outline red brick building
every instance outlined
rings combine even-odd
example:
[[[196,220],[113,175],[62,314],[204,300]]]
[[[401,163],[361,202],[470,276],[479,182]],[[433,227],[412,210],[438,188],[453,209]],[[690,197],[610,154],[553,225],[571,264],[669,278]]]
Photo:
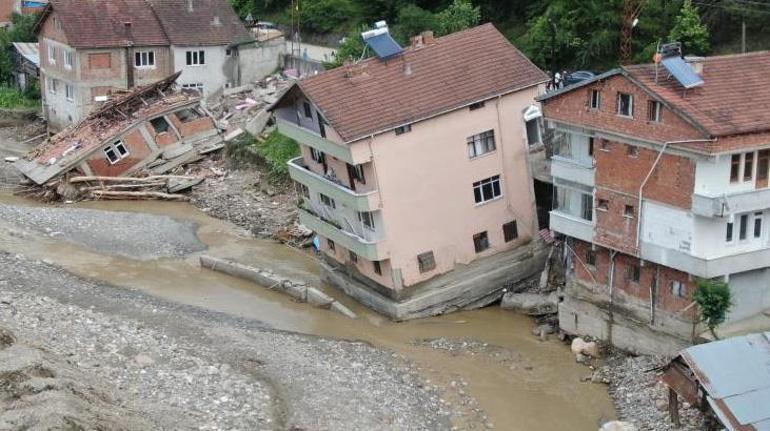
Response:
[[[685,85],[662,65],[641,65],[622,67],[540,98],[547,127],[553,130],[551,170],[555,192],[554,207],[550,215],[551,229],[565,237],[570,271],[560,314],[561,326],[569,332],[598,336],[624,348],[646,352],[671,352],[692,341],[702,329],[696,323],[697,310],[692,299],[698,277],[728,280],[734,301],[729,320],[740,320],[770,308],[770,230],[766,226],[770,208],[770,110],[755,105],[769,95],[770,51],[750,54],[691,59],[685,65],[702,83]]]

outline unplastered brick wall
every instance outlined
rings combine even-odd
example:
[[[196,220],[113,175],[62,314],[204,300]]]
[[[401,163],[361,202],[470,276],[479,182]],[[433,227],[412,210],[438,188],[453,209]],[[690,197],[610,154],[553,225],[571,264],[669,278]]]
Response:
[[[633,298],[648,302],[650,301],[650,288],[654,285],[657,277],[657,287],[653,290],[655,298],[655,305],[656,309],[676,314],[683,318],[694,318],[696,311],[696,306],[690,306],[695,288],[695,279],[684,272],[650,262],[643,262],[638,258],[617,252],[615,259],[615,267],[613,288]],[[586,284],[603,286],[605,292],[609,295],[610,250],[602,247],[594,247],[595,264],[590,266],[588,256],[592,244],[574,239],[572,247],[575,253],[574,275],[577,279]],[[634,277],[635,268],[638,268],[638,281]]]
[[[624,76],[619,75],[573,90],[545,101],[542,110],[546,119],[559,121],[587,128],[609,131],[628,136],[659,142],[706,138],[705,134],[674,112],[663,107],[660,123],[648,121],[648,112],[651,96]],[[629,94],[633,96],[633,119],[618,115],[617,101],[619,93]],[[601,102],[599,109],[589,108],[589,98],[592,90],[599,90]]]

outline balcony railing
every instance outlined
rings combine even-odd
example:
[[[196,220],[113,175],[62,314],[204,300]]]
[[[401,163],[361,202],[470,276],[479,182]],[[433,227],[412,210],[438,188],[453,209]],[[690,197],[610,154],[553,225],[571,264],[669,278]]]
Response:
[[[559,233],[588,242],[592,242],[594,234],[594,225],[592,222],[571,214],[566,213],[556,209],[550,212],[550,229]]]
[[[722,217],[731,213],[738,213],[756,211],[762,210],[770,208],[770,188],[753,190],[716,196],[710,196],[702,195],[697,193],[693,195],[692,210],[694,214],[706,217]]]
[[[357,211],[374,211],[379,209],[379,193],[376,191],[371,191],[359,193],[324,176],[318,174],[308,169],[301,157],[288,161],[289,173],[291,178],[300,183],[305,185],[311,190],[319,192],[343,204],[348,207]]]
[[[551,176],[576,183],[594,187],[595,183],[595,168],[591,165],[565,157],[554,155],[551,160]]]
[[[383,260],[387,257],[384,249],[382,236],[379,232],[368,229],[359,222],[354,222],[343,216],[336,211],[328,208],[323,205],[313,203],[306,199],[303,206],[299,211],[299,219],[300,223],[319,234],[364,258],[373,261]]]
[[[292,122],[276,116],[276,125],[279,132],[284,135],[302,144],[307,145],[341,160],[354,165],[363,162],[354,160],[353,155],[349,147],[338,144],[325,138],[311,130],[300,126]]]

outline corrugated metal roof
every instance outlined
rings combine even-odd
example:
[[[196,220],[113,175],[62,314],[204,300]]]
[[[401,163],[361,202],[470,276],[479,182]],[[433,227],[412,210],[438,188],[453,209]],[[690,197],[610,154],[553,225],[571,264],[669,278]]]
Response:
[[[30,43],[17,42],[13,42],[14,48],[26,59],[34,64],[39,67],[40,64],[38,43],[34,42]]]
[[[766,332],[736,337],[691,347],[683,351],[681,355],[683,359],[692,370],[708,394],[708,401],[724,425],[730,430],[770,430],[770,332]]]

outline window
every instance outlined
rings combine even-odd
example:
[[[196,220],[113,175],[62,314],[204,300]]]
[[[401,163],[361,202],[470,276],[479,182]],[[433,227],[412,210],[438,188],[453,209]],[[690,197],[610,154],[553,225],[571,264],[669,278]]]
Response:
[[[634,206],[630,205],[625,205],[624,210],[624,216],[629,217],[634,217]]]
[[[163,117],[158,117],[156,118],[151,120],[150,122],[153,128],[157,134],[163,133],[168,131],[169,129],[169,125],[165,118]]]
[[[512,221],[502,225],[504,237],[505,242],[509,242],[518,238],[518,234],[517,223],[516,221]]]
[[[597,209],[601,210],[606,211],[609,209],[609,201],[606,199],[598,199],[597,204]]]
[[[739,231],[739,240],[744,240],[747,238],[748,222],[748,214],[744,214],[740,216]]]
[[[135,52],[135,67],[140,68],[151,68],[155,66],[155,58],[154,51],[141,51],[139,52]]]
[[[588,221],[592,221],[593,207],[593,199],[592,195],[586,194],[581,194],[581,214],[582,218]]]
[[[526,128],[528,143],[530,146],[539,144],[542,142],[541,137],[539,123],[538,118],[526,121]]]
[[[635,146],[631,145],[626,145],[626,151],[628,156],[631,157],[638,157],[639,153],[639,148]]]
[[[104,148],[103,150],[108,160],[111,165],[116,163],[125,158],[129,155],[128,151],[124,145],[122,141],[118,141]]]
[[[73,101],[74,99],[74,88],[73,86],[69,84],[65,84],[65,96],[68,101]]]
[[[48,87],[49,93],[54,94],[56,94],[57,90],[57,80],[52,78],[48,78]]]
[[[194,66],[205,65],[205,54],[203,50],[198,50],[194,51],[186,51],[186,66]]]
[[[594,153],[594,142],[595,138],[593,137],[589,137],[588,144],[588,155],[591,157],[593,157]]]
[[[733,239],[733,235],[734,225],[731,221],[726,224],[726,241],[730,243]]]
[[[659,101],[650,100],[648,106],[648,120],[651,122],[657,122],[657,123],[661,122],[662,116],[661,117],[662,111],[662,105]]]
[[[203,115],[198,111],[194,109],[188,109],[183,109],[175,112],[175,116],[183,123],[191,122],[203,117]]]
[[[411,124],[407,124],[396,128],[395,130],[395,134],[398,135],[404,134],[405,133],[411,132],[412,129]]]
[[[378,261],[373,261],[373,268],[374,272],[378,275],[382,275],[381,263]]]
[[[596,89],[591,89],[589,95],[589,107],[592,109],[596,109],[596,110],[600,109],[601,103],[601,94],[600,90]]]
[[[320,196],[321,203],[327,207],[332,208],[332,209],[336,208],[336,202],[331,198],[323,194],[319,194]]]
[[[56,17],[54,17],[54,25],[55,29],[61,31],[62,29],[61,21]]]
[[[327,240],[327,245],[329,250],[332,251],[336,251],[336,246],[334,242],[332,240],[328,239]]]
[[[203,93],[204,88],[204,84],[202,83],[188,83],[180,85],[183,89],[194,90],[198,91],[199,93]]]
[[[88,55],[88,64],[90,69],[94,70],[103,69],[107,69],[111,68],[111,53],[92,53]]]
[[[56,62],[56,47],[52,45],[48,45],[48,59],[50,64],[55,64]]]
[[[680,281],[674,280],[672,280],[670,284],[671,288],[671,292],[672,296],[683,298],[687,296],[686,288],[685,284]]]
[[[474,197],[476,203],[479,204],[495,199],[501,196],[500,177],[498,175],[473,183]]]
[[[64,65],[66,69],[72,69],[74,64],[74,53],[70,50],[64,50]]]
[[[633,117],[633,99],[632,95],[624,93],[618,93],[618,115],[631,118]]]
[[[365,227],[370,230],[374,230],[375,229],[374,218],[372,212],[359,212],[358,215],[359,220],[360,220]]]
[[[475,252],[479,253],[489,248],[490,244],[489,243],[488,236],[486,231],[473,235],[473,240]]]
[[[733,154],[731,158],[730,183],[738,182],[740,173],[741,158],[741,154]]]
[[[310,197],[309,190],[309,188],[305,185],[301,183],[297,182],[295,182],[295,189],[298,195],[308,198]]]
[[[753,177],[753,170],[754,152],[745,153],[744,158],[744,162],[743,181],[751,181]]]
[[[469,158],[474,158],[481,155],[496,150],[494,132],[492,129],[484,132],[467,138],[467,146]]]
[[[313,159],[316,163],[323,164],[325,161],[325,154],[322,152],[316,149],[311,147],[310,150],[312,161]]]
[[[757,171],[757,182],[764,182],[763,186],[767,186],[768,174],[768,170],[770,167],[770,150],[761,150],[758,152]]]
[[[422,253],[417,256],[418,265],[420,273],[424,273],[428,271],[433,270],[436,266],[434,254],[431,250],[428,252]]]
[[[358,258],[357,254],[352,251],[349,251],[349,257],[350,261],[354,263],[358,263]]]
[[[763,213],[761,212],[757,212],[756,214],[755,212],[754,225],[754,238],[760,238],[762,235],[762,219]]]
[[[481,101],[479,102],[474,103],[470,105],[469,106],[469,110],[473,111],[484,107],[485,105],[485,101]]]
[[[364,169],[363,165],[359,164],[360,165],[348,165],[349,172],[352,179],[362,184],[366,184]]]
[[[586,263],[588,266],[595,267],[596,265],[596,253],[593,249],[588,249],[586,252]]]
[[[308,118],[312,118],[312,110],[311,106],[308,102],[304,102],[303,105],[304,112],[304,116]]]
[[[635,283],[639,283],[640,279],[640,266],[636,264],[629,264],[628,268],[627,266],[627,272],[628,270],[627,276],[629,280]]]
[[[233,55],[233,50],[229,48],[227,48],[225,52],[226,57],[229,57]]]

